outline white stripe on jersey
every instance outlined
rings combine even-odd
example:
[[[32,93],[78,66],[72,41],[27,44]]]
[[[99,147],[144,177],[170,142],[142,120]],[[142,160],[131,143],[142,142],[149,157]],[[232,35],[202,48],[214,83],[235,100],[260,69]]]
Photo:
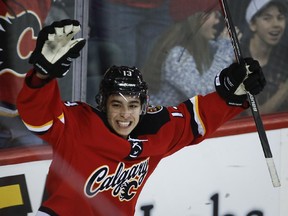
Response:
[[[194,119],[198,126],[198,133],[202,135],[203,136],[204,136],[206,132],[205,125],[204,125],[199,113],[198,106],[198,97],[196,96],[192,98],[190,98],[190,100],[193,105]]]
[[[172,116],[177,117],[183,117],[183,114],[178,112],[172,112],[172,114],[171,112]]]
[[[31,125],[27,123],[24,120],[23,122],[28,129],[29,130],[33,132],[43,132],[47,131],[51,128],[53,124],[53,120],[50,121],[44,124],[39,126]],[[64,124],[65,122],[64,113],[63,113],[57,118]]]
[[[27,123],[23,121],[23,122],[28,129],[29,130],[33,132],[43,132],[47,131],[52,127],[53,123],[53,121],[50,121],[43,125],[39,126],[34,126]]]

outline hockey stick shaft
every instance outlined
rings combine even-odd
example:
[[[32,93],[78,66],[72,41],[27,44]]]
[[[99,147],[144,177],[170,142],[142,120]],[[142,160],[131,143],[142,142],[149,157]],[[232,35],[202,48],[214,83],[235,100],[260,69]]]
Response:
[[[247,96],[250,104],[251,110],[260,140],[263,151],[269,171],[273,186],[275,187],[279,187],[281,185],[280,182],[274,162],[269,144],[265,130],[263,124],[261,116],[259,112],[257,102],[254,96],[248,92],[247,91]],[[239,41],[237,35],[234,24],[233,25],[232,19],[229,8],[227,2],[227,0],[219,0],[219,1],[222,11],[225,23],[230,36],[231,41],[235,54],[236,59],[239,63],[243,63],[244,60],[242,54]]]

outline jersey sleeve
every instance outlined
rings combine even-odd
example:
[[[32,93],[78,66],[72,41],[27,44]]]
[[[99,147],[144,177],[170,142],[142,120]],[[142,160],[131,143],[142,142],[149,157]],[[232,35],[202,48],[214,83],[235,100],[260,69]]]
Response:
[[[23,122],[28,129],[32,132],[38,135],[42,136],[54,125],[58,125],[57,132],[55,135],[54,139],[58,139],[63,132],[64,128],[64,105],[61,100],[60,93],[56,79],[52,80],[43,86],[38,88],[29,87],[27,84],[27,80],[33,76],[33,72],[29,71],[26,76],[25,80],[23,87],[20,92],[17,99],[17,108]]]
[[[244,110],[244,108],[235,106],[230,106],[215,92],[208,94],[205,96],[197,96],[196,100],[190,99],[190,100],[195,107],[193,110],[194,114],[199,120],[203,124],[204,130],[196,140],[196,142],[202,141],[204,138],[208,138],[209,137],[221,126],[226,122],[234,117],[240,113]]]
[[[167,156],[177,151],[183,147],[199,143],[205,139],[210,137],[220,126],[243,111],[244,109],[240,107],[228,106],[224,100],[215,92],[202,96],[196,96],[188,100],[181,104],[177,107],[169,107],[170,116],[171,122],[169,123],[171,126],[169,131],[175,135],[172,136],[178,137],[172,142],[174,142],[168,151]]]

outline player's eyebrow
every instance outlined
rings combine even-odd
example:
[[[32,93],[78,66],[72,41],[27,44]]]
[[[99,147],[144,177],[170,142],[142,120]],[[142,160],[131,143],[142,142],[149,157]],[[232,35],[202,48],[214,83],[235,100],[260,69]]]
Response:
[[[140,104],[140,100],[138,99],[134,99],[128,100],[126,99],[125,101],[130,104]],[[111,103],[121,103],[121,104],[124,102],[118,99],[113,99],[112,98]]]
[[[127,103],[132,104],[140,104],[140,101],[136,99],[130,101]]]

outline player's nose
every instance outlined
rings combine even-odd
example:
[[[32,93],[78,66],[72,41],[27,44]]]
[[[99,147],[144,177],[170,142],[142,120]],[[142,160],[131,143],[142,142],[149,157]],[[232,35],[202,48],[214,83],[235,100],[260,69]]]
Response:
[[[128,107],[123,106],[120,111],[120,116],[124,118],[128,118],[131,114],[131,112]]]

